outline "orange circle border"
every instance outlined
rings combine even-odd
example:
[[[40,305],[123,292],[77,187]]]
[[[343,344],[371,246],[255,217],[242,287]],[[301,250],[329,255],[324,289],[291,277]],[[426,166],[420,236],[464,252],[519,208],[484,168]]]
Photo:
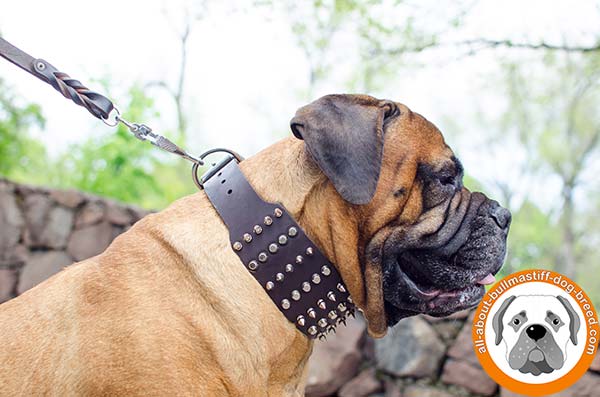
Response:
[[[494,291],[499,287],[502,280],[534,272],[542,271],[550,273],[549,278],[550,280],[560,276],[576,287],[582,292],[583,296],[591,306],[590,310],[594,313],[592,317],[596,320],[596,324],[590,325],[587,323],[588,319],[585,315],[586,311],[582,307],[580,303],[576,298],[572,296],[583,313],[587,329],[587,333],[585,341],[587,346],[592,329],[596,331],[596,339],[600,339],[600,328],[598,324],[598,316],[592,302],[589,297],[579,285],[567,277],[559,273],[544,269],[530,269],[510,274],[498,282],[491,288],[487,291],[477,308],[472,326],[472,339],[474,346],[475,353],[485,372],[495,381],[500,385],[516,393],[520,393],[530,396],[542,396],[555,393],[563,390],[571,386],[587,372],[598,351],[598,345],[596,345],[596,353],[591,355],[585,353],[585,346],[584,353],[575,366],[566,374],[560,378],[548,383],[538,384],[531,384],[515,380],[503,372],[493,361],[488,350],[485,335],[481,340],[477,337],[475,324],[478,319],[483,307],[483,302],[490,293]],[[478,341],[480,346],[482,340],[486,349],[485,353],[480,353],[476,344]],[[524,282],[541,282],[556,286],[554,283],[542,280],[535,280]],[[487,324],[488,316],[487,313],[483,325],[484,333]],[[498,299],[512,288],[509,288],[498,295]]]

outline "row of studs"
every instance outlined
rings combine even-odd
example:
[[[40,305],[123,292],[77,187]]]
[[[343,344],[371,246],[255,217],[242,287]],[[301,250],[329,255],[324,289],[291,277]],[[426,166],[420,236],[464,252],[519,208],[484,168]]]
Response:
[[[324,337],[326,333],[333,332],[335,333],[336,326],[340,324],[346,325],[346,317],[350,316],[354,317],[354,307],[350,304],[348,308],[344,303],[339,303],[337,309],[337,310],[331,310],[328,314],[328,319],[324,318],[318,320],[317,324],[322,330],[318,330],[317,326],[310,326],[307,330],[308,334],[312,336],[319,334],[319,338]],[[299,326],[303,327],[307,323],[303,315],[299,315],[296,321]],[[314,310],[309,309],[309,317],[315,318]],[[340,314],[336,313],[339,309]]]
[[[248,268],[253,271],[258,270],[259,262],[262,263],[266,262],[268,258],[268,254],[262,250],[257,257],[258,261],[256,260],[251,260],[248,264]],[[288,230],[287,234],[291,237],[297,236],[298,232],[297,227],[291,226]],[[279,248],[276,243],[271,243],[268,247],[268,251],[273,254],[277,252]],[[279,236],[278,241],[280,245],[285,245],[288,241],[286,236],[282,234]],[[293,264],[286,264],[286,272],[293,272]],[[303,258],[300,254],[296,258],[296,263],[300,265],[303,261]],[[307,248],[307,254],[309,251],[311,256],[313,252],[313,248]],[[234,244],[234,250],[235,248],[235,242]]]
[[[243,241],[249,244],[253,241],[253,237],[251,233],[245,233],[242,237]],[[235,251],[240,251],[243,249],[243,245],[240,241],[236,241],[231,245]],[[257,224],[253,228],[253,234],[260,235],[263,231],[263,227]],[[268,215],[263,218],[264,225],[271,226],[273,222],[273,218]],[[279,208],[275,208],[273,215],[277,218],[279,218],[283,215],[283,211]],[[296,228],[290,228],[289,232],[291,237],[296,236],[297,232]],[[285,244],[287,241],[287,237],[283,235],[278,238],[282,241],[281,244]]]
[[[301,298],[301,293],[297,290],[293,290],[291,293],[291,299],[298,302]],[[281,302],[281,306],[285,311],[291,307],[291,302],[287,299],[283,299]],[[332,291],[328,291],[326,296],[330,301],[335,302],[337,301],[336,294]],[[304,292],[308,292],[311,290],[311,286],[309,282],[302,282],[302,289]],[[324,299],[318,299],[317,304],[321,309],[326,310],[326,304]],[[337,290],[345,294],[346,290],[342,283],[337,283]],[[320,277],[316,272],[313,276],[313,283],[316,275],[319,282],[314,284],[318,284],[320,281]],[[271,289],[269,287],[273,288],[268,281],[267,285],[267,289]]]

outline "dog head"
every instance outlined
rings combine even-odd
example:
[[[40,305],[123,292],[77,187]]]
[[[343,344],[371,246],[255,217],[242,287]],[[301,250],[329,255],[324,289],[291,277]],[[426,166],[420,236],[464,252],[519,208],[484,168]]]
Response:
[[[367,318],[371,335],[383,336],[388,328],[403,318],[421,313],[442,316],[476,305],[485,293],[481,282],[490,282],[501,267],[505,254],[505,242],[511,218],[509,211],[480,193],[472,193],[463,186],[463,167],[436,127],[423,117],[401,104],[364,95],[328,95],[298,110],[291,122],[291,129],[297,138],[304,140],[306,149],[318,169],[326,176],[319,196],[322,218],[327,218],[334,239],[332,255],[355,301]]]
[[[562,367],[566,359],[568,341],[577,346],[577,335],[580,325],[580,319],[567,299],[561,296],[541,295],[527,295],[517,296],[513,295],[506,299],[494,316],[492,323],[495,334],[495,345],[505,342],[506,350],[506,358],[511,368],[524,373],[530,373],[537,376],[543,373],[550,373]]]

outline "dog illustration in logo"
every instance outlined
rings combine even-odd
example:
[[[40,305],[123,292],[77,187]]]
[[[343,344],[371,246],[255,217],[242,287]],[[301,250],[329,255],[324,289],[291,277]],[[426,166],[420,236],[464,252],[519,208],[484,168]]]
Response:
[[[580,326],[580,318],[568,300],[564,296],[544,295],[513,295],[505,300],[493,318],[493,329],[495,333],[495,344],[499,345],[502,340],[506,346],[506,358],[511,368],[522,373],[530,373],[537,377],[543,373],[550,373],[563,367],[566,358],[569,339],[573,345],[578,345],[577,336]]]

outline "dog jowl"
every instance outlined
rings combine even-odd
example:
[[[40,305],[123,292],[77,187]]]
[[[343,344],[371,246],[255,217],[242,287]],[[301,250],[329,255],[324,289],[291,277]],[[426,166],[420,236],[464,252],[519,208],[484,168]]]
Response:
[[[506,359],[512,369],[538,376],[543,373],[549,373],[562,368],[567,357],[567,351],[570,344],[576,346],[578,342],[577,336],[580,326],[580,319],[568,300],[562,296],[544,295],[526,295],[516,296],[512,295],[505,300],[498,311],[494,316],[492,325],[496,336],[494,344],[504,343],[506,348]]]
[[[511,220],[510,212],[481,193],[473,193],[463,186],[463,166],[436,127],[422,116],[399,103],[363,95],[328,95],[298,110],[290,125],[295,136],[305,141],[308,152],[339,194],[346,201],[347,223],[355,222],[355,226],[348,226],[346,230],[357,228],[358,262],[357,268],[351,268],[352,258],[344,252],[335,252],[341,273],[368,320],[371,336],[382,336],[387,327],[395,324],[402,318],[421,313],[442,317],[459,310],[475,306],[483,298],[485,284],[492,283],[504,260],[507,235]],[[350,274],[356,273],[358,267],[362,274],[364,283],[354,283]]]

